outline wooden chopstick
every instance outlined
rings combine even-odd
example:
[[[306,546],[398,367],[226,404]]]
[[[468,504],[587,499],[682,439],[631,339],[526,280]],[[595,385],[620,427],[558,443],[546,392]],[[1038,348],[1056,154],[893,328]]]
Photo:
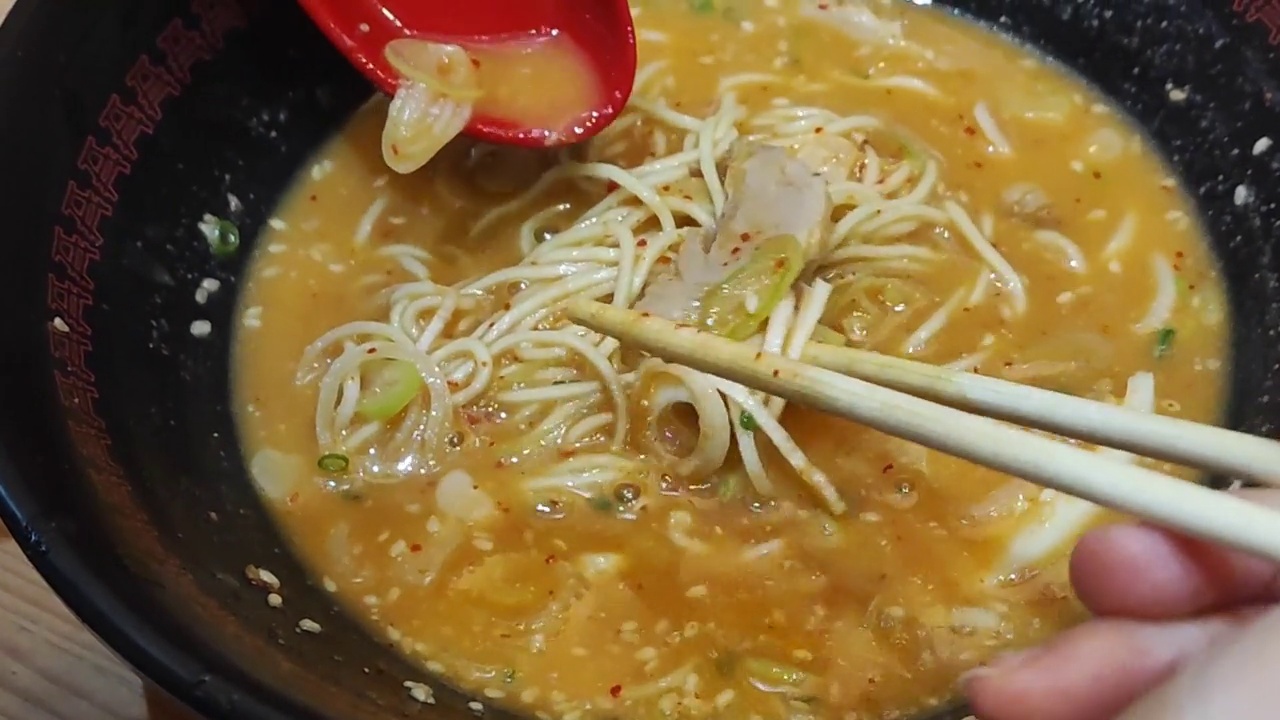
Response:
[[[1241,432],[1140,411],[1003,380],[856,349],[809,342],[802,355],[803,362],[976,413],[1190,467],[1267,485],[1280,486],[1280,443]]]
[[[1126,464],[992,419],[946,406],[829,370],[756,350],[751,346],[648,315],[595,302],[574,300],[566,308],[571,320],[659,357],[855,421],[891,434],[1200,538],[1280,561],[1280,513],[1245,500],[1138,466]]]

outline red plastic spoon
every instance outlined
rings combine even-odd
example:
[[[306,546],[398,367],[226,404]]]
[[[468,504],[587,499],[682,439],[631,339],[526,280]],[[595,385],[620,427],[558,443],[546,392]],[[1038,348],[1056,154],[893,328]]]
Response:
[[[534,84],[549,88],[575,82],[590,90],[583,108],[574,108],[565,127],[530,127],[527,119],[499,116],[479,105],[464,132],[476,138],[495,143],[538,146],[566,144],[586,139],[601,131],[619,114],[631,94],[636,68],[635,33],[627,0],[388,0],[300,0],[301,4],[336,46],[380,89],[392,95],[400,80],[384,58],[384,47],[397,38],[415,38],[459,45],[469,50],[550,39],[571,41],[583,63],[578,77],[537,78],[538,83],[530,83],[530,92],[537,92]]]

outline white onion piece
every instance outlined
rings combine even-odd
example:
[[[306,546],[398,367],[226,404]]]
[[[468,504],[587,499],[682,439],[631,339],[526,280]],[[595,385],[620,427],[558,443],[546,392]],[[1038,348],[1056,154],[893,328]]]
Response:
[[[483,491],[476,486],[470,474],[461,470],[454,470],[447,473],[436,486],[436,497],[437,505],[441,512],[468,523],[478,522],[494,514],[496,509],[494,501]]]
[[[1118,131],[1108,126],[1097,130],[1090,134],[1086,141],[1086,156],[1095,163],[1108,163],[1115,160],[1125,151],[1125,141]]]
[[[481,93],[475,68],[465,50],[457,46],[410,39],[401,39],[389,43],[384,51],[385,58],[403,78],[390,106],[383,134],[382,145],[384,161],[395,172],[406,174],[423,167],[450,141],[459,135],[470,120],[474,103]]]
[[[1155,332],[1165,326],[1173,313],[1177,299],[1177,284],[1175,272],[1171,263],[1163,254],[1157,253],[1152,256],[1152,269],[1156,284],[1156,294],[1146,314],[1134,327],[1134,331],[1140,334],[1146,334]]]
[[[582,575],[589,579],[601,579],[606,577],[619,575],[627,566],[626,558],[622,555],[617,553],[594,553],[580,556],[574,564]]]
[[[476,78],[475,67],[466,51],[459,46],[406,38],[392,40],[384,49],[384,57],[402,78],[410,83],[423,84],[436,93],[458,101],[474,100],[481,94]]]
[[[388,167],[398,173],[407,174],[422,168],[449,142],[458,136],[470,120],[473,111],[469,101],[457,101],[435,93],[425,84],[404,82],[400,87],[390,105],[382,139],[383,158]]]
[[[251,460],[249,467],[250,474],[264,495],[273,500],[283,500],[294,492],[302,480],[306,471],[306,465],[301,457],[270,449],[265,449],[256,453]]]
[[[952,610],[950,619],[952,627],[963,628],[970,628],[975,630],[990,631],[998,630],[1002,624],[1002,619],[999,613],[991,609],[978,607],[957,607]]]

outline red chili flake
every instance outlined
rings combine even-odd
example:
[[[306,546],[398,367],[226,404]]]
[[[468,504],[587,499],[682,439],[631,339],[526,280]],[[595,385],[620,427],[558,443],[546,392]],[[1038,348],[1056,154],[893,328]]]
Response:
[[[776,369],[772,371],[772,376],[776,378],[780,376],[780,370]]]
[[[748,232],[742,232],[739,237],[742,242],[746,242],[750,240],[751,234]]]
[[[780,270],[784,269],[786,265],[785,259],[780,258],[775,261],[775,269]]]
[[[557,558],[555,554],[550,554],[544,559],[544,563],[549,565],[557,562]]]
[[[660,189],[662,193],[667,193],[671,191],[671,186],[669,185],[663,185]]]
[[[981,169],[985,166],[984,165],[981,161],[974,161],[972,166],[976,169]]]
[[[472,59],[471,57],[471,64],[472,64],[474,68],[480,68],[481,66],[481,62],[477,59],[473,57]]]
[[[400,151],[397,145],[393,143],[390,147],[391,151],[394,156],[400,156]]]
[[[1180,259],[1184,257],[1184,253],[1181,251],[1175,251],[1175,257],[1176,257]]]
[[[296,504],[300,499],[299,493],[295,492],[288,496],[287,501],[289,505]]]
[[[618,684],[614,684],[609,690],[611,697],[616,698],[620,697],[622,690],[622,686]]]
[[[500,459],[495,462],[495,467],[499,469],[503,468],[506,464],[504,460]]]
[[[619,188],[619,184],[613,181],[608,181],[606,185],[606,191],[611,192]]]
[[[827,2],[823,2],[818,4],[818,9],[823,10],[828,10],[830,6]]]
[[[313,194],[309,196],[309,201],[314,202],[318,199],[318,195]]]
[[[731,255],[736,255],[740,253],[742,248],[740,247],[742,246],[734,246],[731,250],[730,249]]]
[[[1101,179],[1103,174],[1099,171],[1096,170],[1092,172],[1092,176],[1096,179]]]
[[[419,543],[413,543],[409,549],[411,553],[418,553],[423,550],[423,546]]]
[[[965,126],[963,131],[966,136],[972,137],[976,135],[978,131],[974,127],[970,126]]]
[[[377,349],[375,348],[369,348],[365,351],[367,355],[373,355],[377,353]]]
[[[763,352],[757,352],[754,359],[758,361],[762,359],[764,354]]]
[[[814,129],[814,134],[821,134],[824,132],[825,128],[821,127],[818,127]]]
[[[894,470],[895,466],[893,463],[887,463],[882,469],[882,473],[886,474]]]
[[[647,247],[648,243],[647,244],[647,239],[641,238],[637,240],[636,246],[640,248]]]

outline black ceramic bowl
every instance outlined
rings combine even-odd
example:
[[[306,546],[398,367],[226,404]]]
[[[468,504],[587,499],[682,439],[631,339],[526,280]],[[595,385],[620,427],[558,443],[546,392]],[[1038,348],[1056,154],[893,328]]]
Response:
[[[0,302],[5,326],[0,353],[0,514],[31,559],[71,608],[119,654],[170,693],[207,717],[243,720],[302,718],[470,717],[463,697],[443,693],[431,709],[411,701],[401,683],[422,675],[344,616],[326,593],[313,587],[264,512],[246,476],[228,403],[228,361],[236,290],[247,253],[216,263],[195,224],[205,211],[234,217],[249,244],[294,173],[371,91],[288,0],[20,0],[0,32],[0,216],[3,220]],[[959,9],[1031,43],[1093,80],[1146,127],[1199,201],[1226,273],[1235,321],[1231,425],[1270,436],[1280,421],[1280,260],[1272,242],[1280,237],[1280,54],[1280,0],[969,0]],[[271,610],[242,577],[246,564],[266,565],[282,578],[288,595],[284,610]],[[223,283],[206,305],[196,304],[193,291],[205,276]],[[302,636],[293,629],[302,616],[321,621],[324,633]],[[188,329],[196,319],[212,322],[212,335],[198,340]],[[1255,155],[1255,142],[1270,133],[1278,147]],[[1174,88],[1188,90],[1184,101],[1170,99]]]

